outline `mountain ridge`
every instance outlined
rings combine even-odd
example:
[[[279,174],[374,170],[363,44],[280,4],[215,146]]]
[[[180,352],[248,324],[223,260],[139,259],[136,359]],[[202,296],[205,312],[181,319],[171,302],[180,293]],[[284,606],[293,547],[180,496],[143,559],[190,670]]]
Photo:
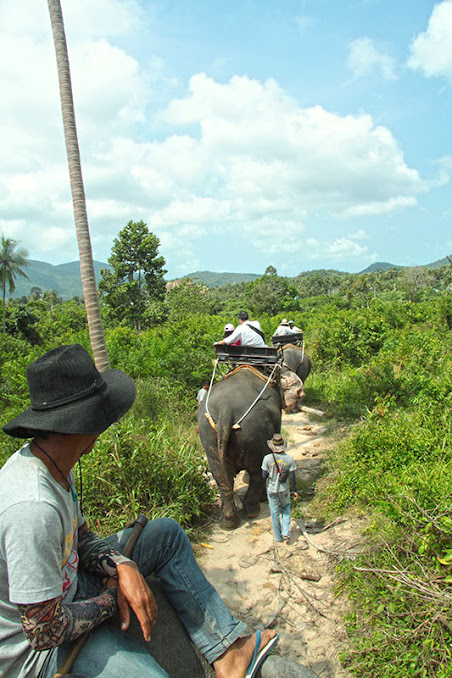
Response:
[[[42,292],[55,289],[65,301],[75,296],[83,297],[79,262],[75,261],[56,265],[36,260],[28,259],[28,265],[24,269],[30,279],[18,277],[15,282],[17,290],[10,296],[17,298],[30,295],[32,288],[36,287],[40,288]],[[178,278],[173,278],[167,282],[172,282],[188,278],[194,281],[205,285],[210,288],[243,282],[249,282],[260,278],[263,274],[202,271],[197,271]],[[392,269],[400,270],[409,267],[396,265],[388,262],[376,262],[361,271],[357,275]],[[99,282],[101,270],[111,268],[107,263],[94,260],[95,279]],[[438,268],[449,263],[448,257],[443,258],[419,267],[421,268]],[[311,271],[304,271],[297,275],[308,275]],[[293,279],[298,276],[285,276]]]

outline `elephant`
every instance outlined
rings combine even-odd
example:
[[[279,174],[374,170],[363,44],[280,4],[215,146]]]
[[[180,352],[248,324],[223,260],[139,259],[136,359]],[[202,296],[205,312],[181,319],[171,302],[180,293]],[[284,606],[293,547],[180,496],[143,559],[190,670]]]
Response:
[[[248,365],[244,365],[230,373],[220,381],[214,384],[198,408],[197,415],[199,435],[208,460],[209,467],[217,483],[222,501],[222,513],[219,525],[224,529],[235,529],[241,522],[234,499],[233,487],[235,474],[244,469],[249,473],[249,485],[243,500],[243,508],[248,517],[256,517],[260,510],[259,502],[265,498],[265,482],[262,478],[261,467],[262,459],[268,452],[267,442],[273,435],[281,431],[281,409],[287,405],[284,401],[281,386],[276,380],[269,384],[262,392],[266,379],[261,372]],[[289,371],[289,366],[284,366],[281,371],[281,377],[284,371]],[[296,396],[297,400],[302,387],[301,381]],[[305,364],[299,362],[297,369]]]
[[[311,371],[312,365],[311,359],[305,354],[303,348],[289,344],[282,347],[283,355],[283,364],[289,369],[297,374],[304,383]]]

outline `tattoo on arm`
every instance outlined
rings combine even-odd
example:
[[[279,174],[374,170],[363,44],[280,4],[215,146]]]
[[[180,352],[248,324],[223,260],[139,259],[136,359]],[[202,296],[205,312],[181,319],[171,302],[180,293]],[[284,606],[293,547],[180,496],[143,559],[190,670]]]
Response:
[[[117,589],[113,587],[108,589],[97,597],[64,605],[61,597],[40,603],[18,606],[22,624],[25,634],[30,644],[35,651],[40,651],[50,649],[77,638],[84,633],[89,631],[117,612]]]
[[[117,551],[111,547],[103,540],[89,530],[85,523],[79,528],[78,539],[78,553],[81,567],[88,571],[115,577],[117,573],[116,568],[118,563],[129,561],[129,559],[123,556]]]

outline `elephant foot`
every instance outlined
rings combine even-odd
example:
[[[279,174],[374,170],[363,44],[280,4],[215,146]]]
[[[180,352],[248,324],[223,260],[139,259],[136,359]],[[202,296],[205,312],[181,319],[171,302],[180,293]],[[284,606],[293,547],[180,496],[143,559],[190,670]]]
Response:
[[[236,514],[230,515],[227,516],[223,515],[220,520],[220,527],[225,530],[232,530],[236,528],[240,525],[241,521],[239,516],[236,512]]]
[[[260,505],[258,502],[257,504],[249,505],[248,504],[245,508],[247,517],[250,518],[254,518],[258,516],[260,512]]]

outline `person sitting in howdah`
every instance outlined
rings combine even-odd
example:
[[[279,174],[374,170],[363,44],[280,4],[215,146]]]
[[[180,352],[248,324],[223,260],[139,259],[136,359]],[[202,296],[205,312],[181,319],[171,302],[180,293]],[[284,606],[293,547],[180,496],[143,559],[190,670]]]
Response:
[[[288,323],[290,330],[291,334],[292,333],[302,334],[303,331],[295,325],[293,320],[289,320]]]
[[[286,335],[291,333],[292,331],[289,326],[289,322],[285,317],[284,320],[283,318],[273,334],[273,337]]]
[[[245,311],[240,311],[238,314],[239,324],[231,334],[220,341],[214,343],[214,345],[232,345],[240,339],[241,341],[241,346],[263,347],[264,349],[266,346],[265,339],[259,322],[249,320],[249,314]]]

